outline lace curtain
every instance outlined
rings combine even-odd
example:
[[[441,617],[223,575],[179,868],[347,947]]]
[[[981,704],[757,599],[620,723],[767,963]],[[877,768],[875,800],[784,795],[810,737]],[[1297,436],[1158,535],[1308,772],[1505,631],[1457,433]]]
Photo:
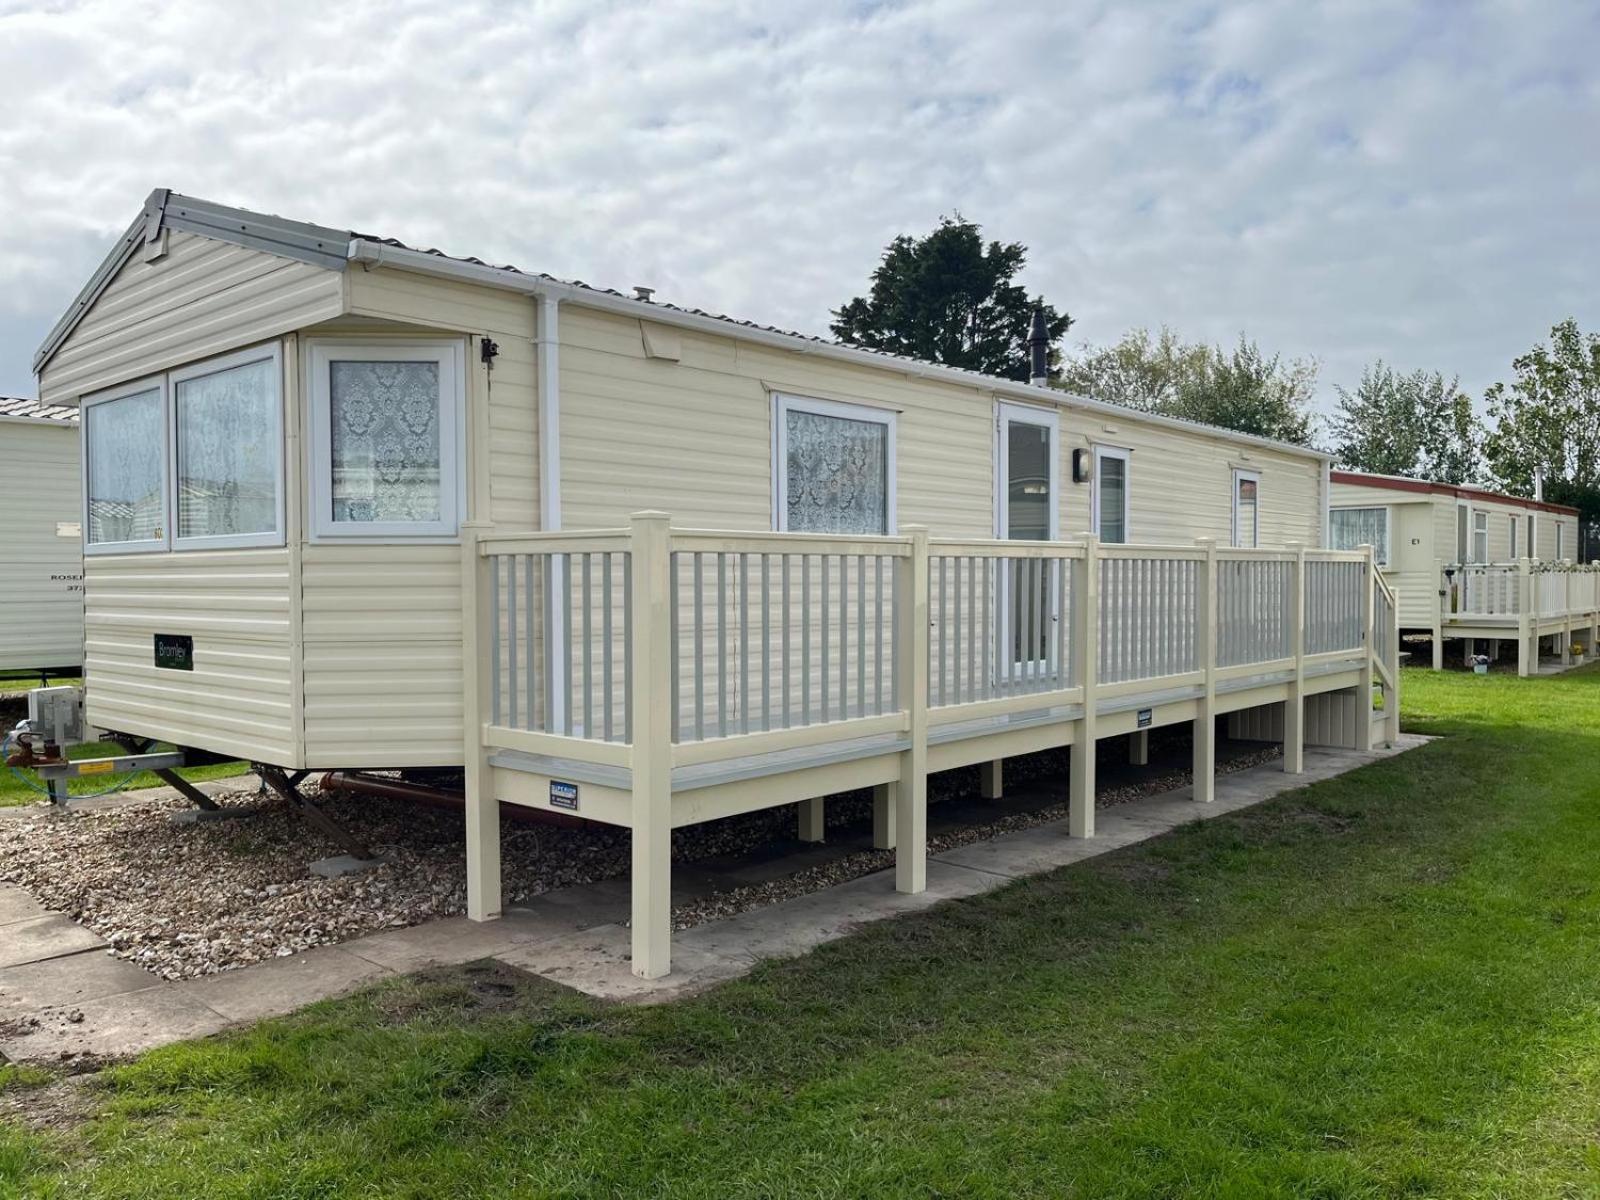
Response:
[[[850,534],[883,534],[887,532],[888,480],[888,427],[881,423],[792,410],[786,412],[787,454],[787,528],[792,531]]]
[[[1385,508],[1359,508],[1333,509],[1329,512],[1331,549],[1350,550],[1369,544],[1374,547],[1377,560],[1381,563],[1388,562],[1387,529],[1387,514]]]
[[[162,476],[163,412],[160,392],[154,390],[90,406],[85,413],[88,466],[88,541],[93,544],[159,540],[162,536]]]
[[[277,524],[277,462],[275,362],[266,360],[179,382],[175,388],[178,475],[177,524],[179,537],[219,536],[272,532]]]
[[[330,364],[330,383],[333,519],[337,522],[420,522],[441,520],[440,372],[437,361],[335,361]]]

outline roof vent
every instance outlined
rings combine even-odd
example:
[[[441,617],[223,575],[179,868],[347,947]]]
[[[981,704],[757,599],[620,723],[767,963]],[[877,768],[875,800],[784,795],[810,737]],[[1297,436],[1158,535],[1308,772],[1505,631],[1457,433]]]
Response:
[[[656,289],[644,286],[634,285],[633,289],[636,299],[647,303],[651,302],[652,298]]]

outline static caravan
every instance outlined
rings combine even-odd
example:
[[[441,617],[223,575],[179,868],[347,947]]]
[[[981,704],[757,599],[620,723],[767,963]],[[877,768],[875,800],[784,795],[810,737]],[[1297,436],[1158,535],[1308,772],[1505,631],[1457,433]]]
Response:
[[[926,773],[981,761],[996,792],[1003,757],[1193,721],[1198,797],[1210,796],[1215,718],[1275,705],[1291,771],[1307,738],[1393,736],[1392,600],[1366,553],[1319,550],[1328,499],[1327,458],[1308,449],[1116,408],[1052,390],[879,353],[377,238],[233,209],[157,191],[36,356],[43,397],[82,408],[86,458],[87,716],[93,726],[263,763],[275,771],[464,767],[471,915],[500,911],[498,800],[630,827],[634,844],[634,970],[659,975],[668,965],[667,857],[671,827],[798,802],[802,829],[820,836],[820,797],[848,788],[876,787],[881,844],[898,847],[897,886],[923,887]],[[1071,756],[1074,828],[1093,833],[1093,754]],[[1374,718],[1374,682],[1392,698]]]
[[[1465,656],[1474,656],[1479,640],[1488,640],[1497,656],[1499,641],[1512,640],[1519,645],[1519,668],[1524,675],[1535,669],[1540,639],[1554,639],[1560,652],[1568,658],[1575,643],[1592,652],[1594,628],[1600,616],[1600,577],[1592,568],[1571,563],[1579,547],[1579,513],[1573,508],[1471,487],[1349,471],[1333,471],[1328,545],[1338,548],[1370,543],[1399,602],[1401,630],[1432,635],[1434,668],[1442,666],[1445,639],[1460,639]]]
[[[0,480],[4,481],[4,518],[0,522],[0,671],[76,671],[83,660],[82,560],[79,515],[81,506],[77,406],[48,404],[29,399],[0,397]]]

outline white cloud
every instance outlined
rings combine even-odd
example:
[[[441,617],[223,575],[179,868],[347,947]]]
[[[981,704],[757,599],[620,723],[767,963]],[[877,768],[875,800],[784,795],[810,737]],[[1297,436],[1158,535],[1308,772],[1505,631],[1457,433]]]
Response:
[[[609,284],[652,283],[667,298],[812,332],[826,332],[828,309],[860,291],[885,241],[957,210],[1032,250],[1026,282],[1080,318],[1073,337],[1104,343],[1133,325],[1171,324],[1185,335],[1229,342],[1243,329],[1269,349],[1322,360],[1325,397],[1374,357],[1458,373],[1477,392],[1563,316],[1600,328],[1600,82],[1589,66],[1600,47],[1600,24],[1590,6],[1262,2],[1206,4],[760,3],[314,4],[176,6],[119,0],[27,6],[0,2],[0,75],[8,84],[0,138],[0,391],[29,391],[31,351],[153,186]]]

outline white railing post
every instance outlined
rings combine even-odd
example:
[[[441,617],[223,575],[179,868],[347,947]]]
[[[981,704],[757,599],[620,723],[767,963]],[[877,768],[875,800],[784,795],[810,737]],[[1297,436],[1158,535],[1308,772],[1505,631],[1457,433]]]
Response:
[[[1573,574],[1569,560],[1562,560],[1563,583],[1562,658],[1563,666],[1570,667],[1572,663],[1572,615],[1574,610],[1573,599]]]
[[[1082,698],[1082,714],[1069,757],[1069,832],[1072,837],[1090,838],[1095,835],[1097,677],[1099,668],[1100,586],[1098,539],[1092,532],[1080,535],[1084,545],[1084,555],[1074,563],[1077,577],[1073,590],[1073,644]]]
[[[670,563],[672,534],[668,514],[642,511],[631,517],[633,660],[631,775],[631,967],[634,975],[649,979],[666,975],[670,971],[671,902],[672,700]]]
[[[491,650],[496,633],[494,604],[489,579],[489,565],[481,550],[481,535],[492,527],[487,521],[465,521],[461,527],[461,605],[463,648],[463,735],[468,914],[472,921],[488,921],[501,915],[502,887],[499,813],[484,737],[484,726],[493,703]]]
[[[1525,557],[1519,560],[1517,584],[1519,600],[1518,629],[1518,673],[1520,677],[1527,677],[1537,671],[1537,627],[1536,595],[1531,559]]]
[[[1292,542],[1286,547],[1296,554],[1291,566],[1290,647],[1294,662],[1294,675],[1289,685],[1284,707],[1283,768],[1286,773],[1297,774],[1304,772],[1305,623],[1306,617],[1305,577],[1306,573],[1306,550],[1302,543]]]
[[[1364,556],[1362,608],[1362,643],[1364,650],[1357,688],[1357,727],[1355,733],[1355,749],[1369,752],[1373,747],[1372,729],[1373,713],[1372,685],[1374,676],[1373,657],[1378,651],[1375,626],[1376,564],[1374,546],[1365,545],[1358,548]]]
[[[899,696],[908,713],[908,748],[900,754],[899,778],[894,790],[895,887],[901,893],[920,893],[926,889],[926,806],[929,664],[929,531],[925,526],[904,527],[911,540],[911,556],[897,558],[894,602],[900,613],[895,667],[899,678]]]
[[[1435,607],[1432,636],[1432,670],[1442,671],[1444,666],[1444,633],[1448,595],[1444,572],[1444,560],[1436,559],[1435,579],[1436,583],[1437,599]]]
[[[1196,545],[1206,553],[1198,565],[1200,576],[1197,582],[1197,635],[1200,661],[1199,666],[1204,675],[1201,697],[1197,698],[1193,730],[1192,791],[1194,801],[1211,802],[1215,794],[1215,731],[1218,642],[1217,631],[1218,601],[1218,557],[1216,539],[1196,539]]]
[[[1384,630],[1386,659],[1389,669],[1388,673],[1391,684],[1386,693],[1385,732],[1385,741],[1390,748],[1397,747],[1400,735],[1400,689],[1401,683],[1399,641],[1399,629],[1400,623],[1398,595],[1392,594],[1388,596],[1389,623]]]

